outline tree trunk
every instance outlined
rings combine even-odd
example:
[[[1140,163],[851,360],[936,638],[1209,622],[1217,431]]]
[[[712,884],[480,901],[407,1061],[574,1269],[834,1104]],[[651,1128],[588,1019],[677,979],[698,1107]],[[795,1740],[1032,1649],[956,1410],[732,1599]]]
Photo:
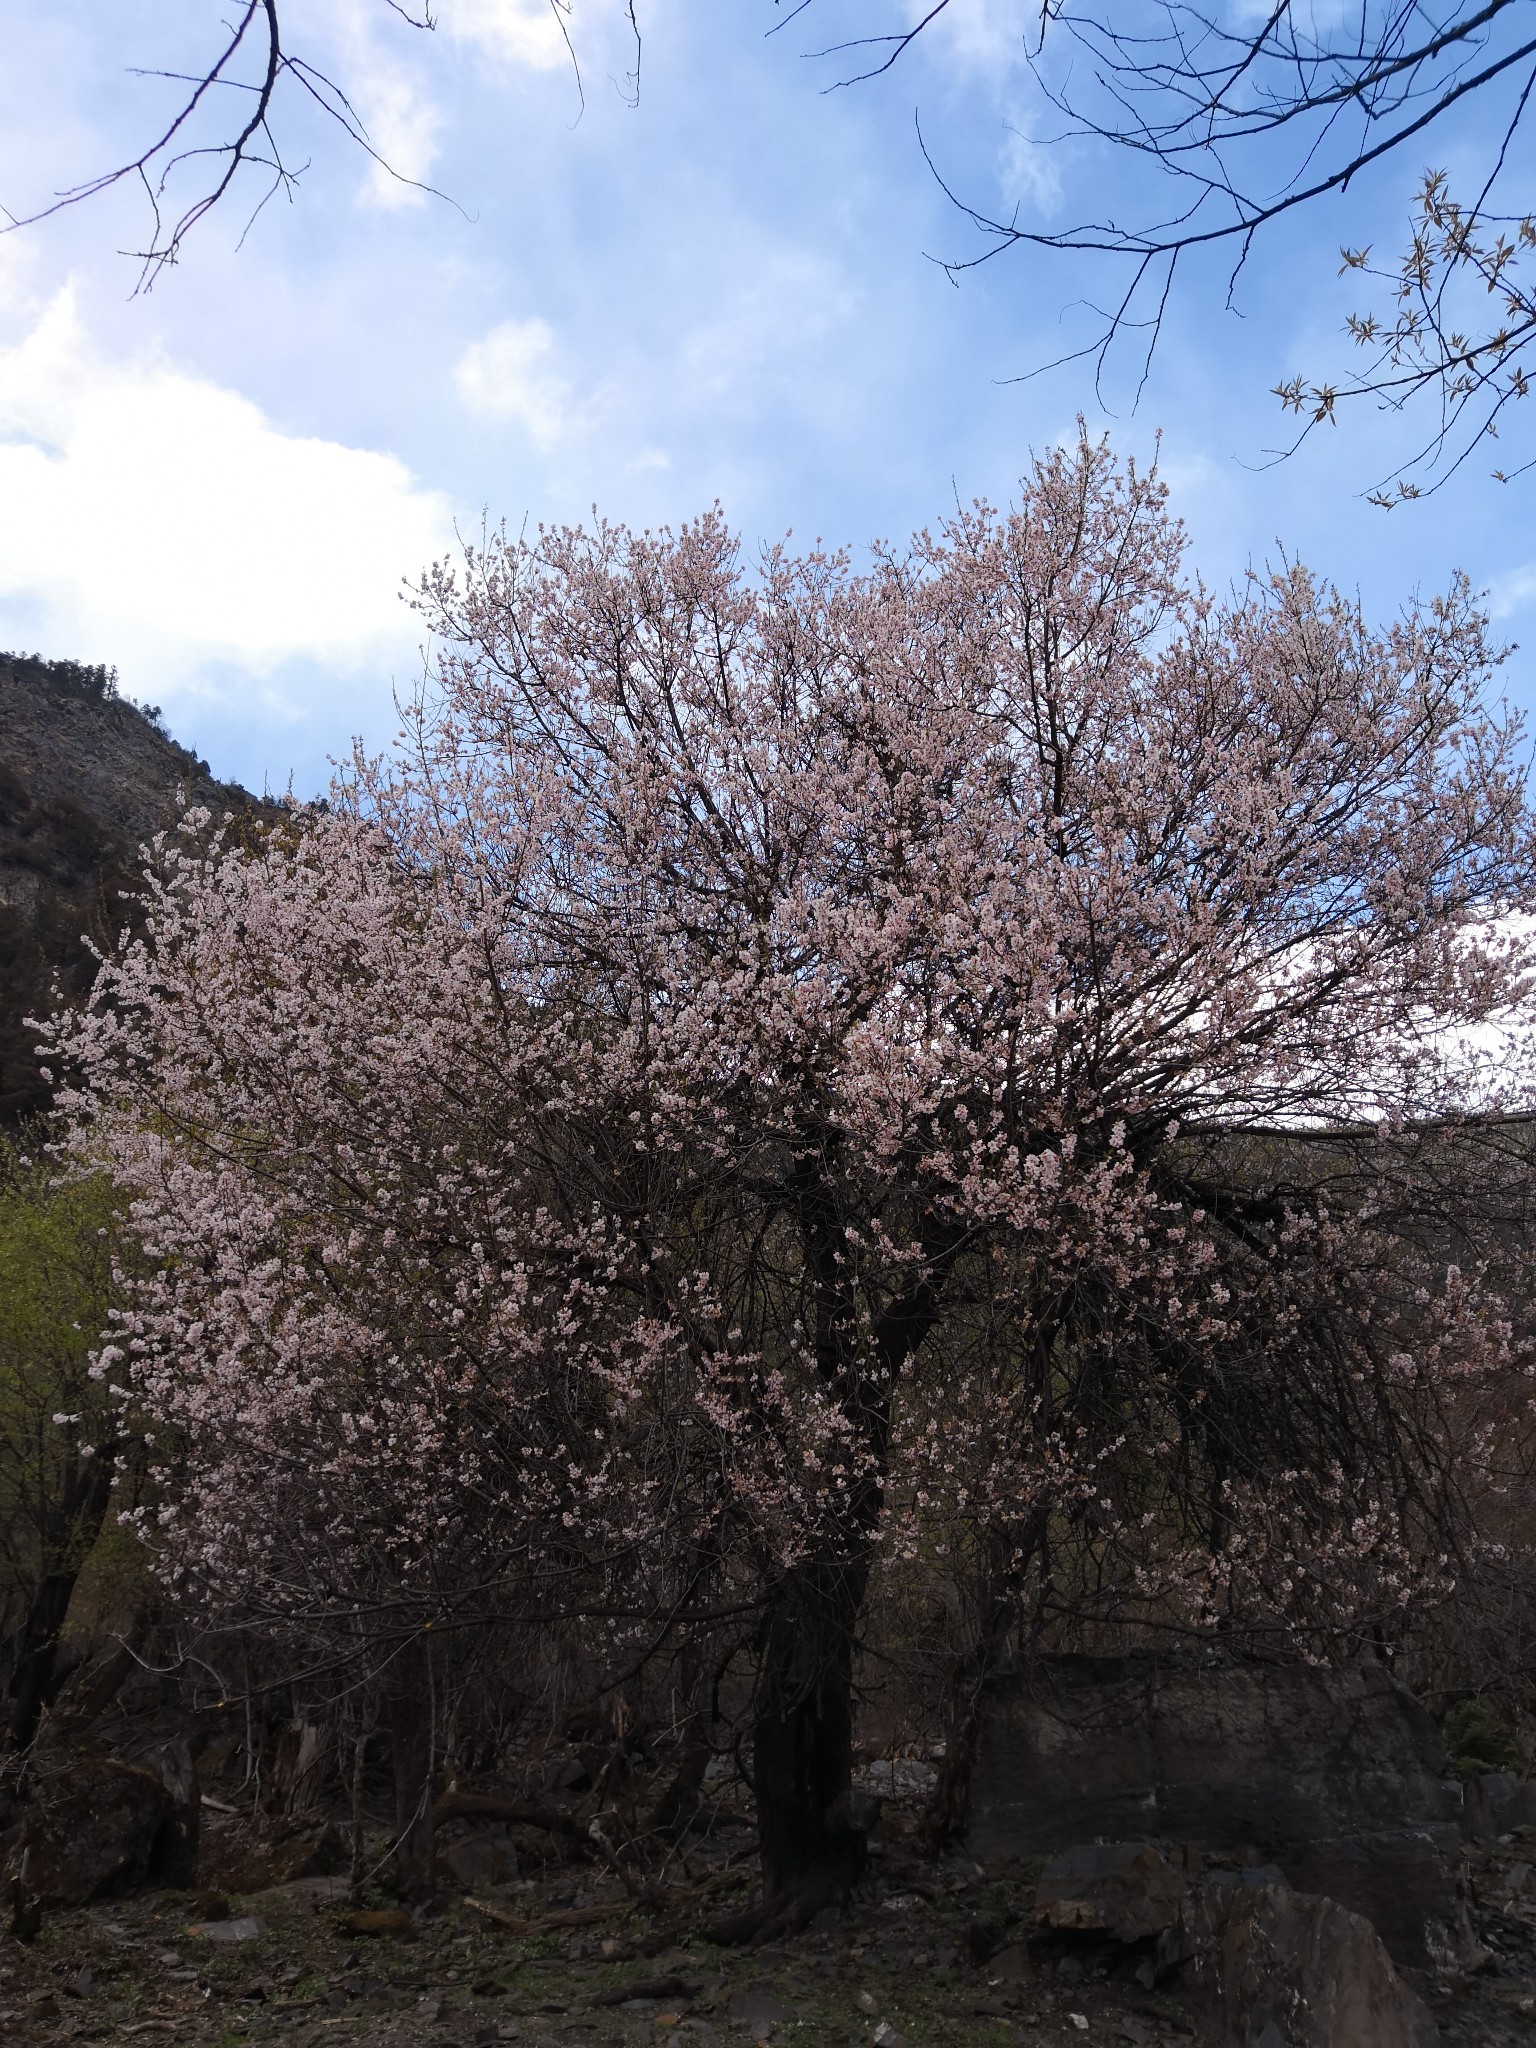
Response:
[[[424,1897],[433,1890],[435,1849],[433,1778],[434,1734],[431,1687],[426,1648],[418,1641],[412,1641],[400,1652],[389,1674],[386,1719],[390,1740],[395,1796],[396,1837],[393,1858],[396,1883],[407,1896]]]
[[[645,1825],[645,1832],[658,1834],[671,1841],[683,1839],[702,1805],[705,1776],[711,1756],[711,1700],[705,1676],[692,1649],[683,1650],[679,1674],[683,1698],[683,1709],[678,1756],[674,1773],[659,1796]]]
[[[1025,1531],[1010,1544],[996,1543],[980,1591],[980,1613],[974,1641],[952,1666],[947,1689],[944,1756],[921,1822],[920,1839],[930,1853],[944,1848],[963,1834],[969,1817],[971,1782],[979,1749],[988,1690],[1005,1661],[1010,1635],[1020,1620],[1023,1591],[1029,1569],[1044,1545],[1048,1518],[1038,1513]]]
[[[957,1659],[950,1678],[945,1727],[945,1751],[933,1790],[926,1804],[920,1831],[923,1847],[934,1853],[963,1835],[968,1820],[971,1782],[979,1747],[987,1689],[1002,1660],[1003,1651],[1018,1610],[1012,1599],[993,1599],[974,1644],[965,1655]]]
[[[99,1534],[110,1496],[111,1462],[95,1458],[72,1472],[45,1535],[44,1554],[60,1561],[43,1571],[22,1621],[4,1647],[3,1663],[8,1673],[7,1689],[11,1702],[7,1744],[16,1759],[24,1757],[36,1737],[44,1711],[52,1702],[63,1674],[58,1671],[59,1641],[81,1566]]]
[[[53,1691],[59,1640],[77,1576],[74,1570],[47,1573],[35,1589],[24,1618],[8,1648],[12,1671],[8,1689],[12,1700],[9,1731],[10,1745],[19,1756],[29,1751]]]
[[[853,1661],[857,1629],[868,1586],[873,1538],[882,1511],[891,1422],[891,1394],[907,1361],[922,1346],[938,1310],[934,1273],[959,1243],[928,1218],[926,1250],[932,1263],[876,1320],[872,1343],[880,1370],[870,1373],[859,1296],[846,1268],[847,1223],[827,1161],[838,1145],[823,1130],[797,1157],[794,1182],[808,1270],[814,1282],[816,1360],[822,1382],[852,1426],[868,1462],[823,1553],[788,1570],[768,1588],[767,1624],[755,1703],[753,1783],[757,1809],[765,1904],[787,1928],[801,1923],[820,1900],[844,1892],[866,1863],[868,1830],[879,1808],[852,1787]]]
[[[754,1718],[753,1783],[757,1807],[765,1902],[771,1904],[811,1885],[830,1893],[846,1887],[864,1867],[868,1821],[852,1788],[853,1699],[852,1666],[855,1631],[868,1579],[866,1560],[816,1561],[793,1570],[774,1590]]]
[[[149,1874],[151,1882],[175,1889],[193,1889],[197,1882],[200,1847],[200,1785],[188,1742],[182,1739],[163,1746],[157,1760],[158,1773],[173,1801],[173,1812],[157,1837]]]
[[[363,1797],[366,1753],[372,1723],[366,1720],[356,1734],[354,1740],[350,1785],[351,1852],[350,1861],[350,1887],[354,1902],[361,1897],[366,1868],[366,1836]]]

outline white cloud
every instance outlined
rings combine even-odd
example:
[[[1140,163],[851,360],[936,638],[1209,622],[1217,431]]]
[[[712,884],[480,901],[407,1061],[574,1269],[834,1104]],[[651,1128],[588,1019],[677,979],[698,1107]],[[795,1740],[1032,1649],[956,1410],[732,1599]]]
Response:
[[[455,369],[455,381],[462,399],[471,410],[487,416],[520,421],[541,447],[548,447],[578,424],[569,384],[547,366],[554,344],[553,331],[541,318],[502,323],[466,350]]]
[[[1025,203],[1040,215],[1049,218],[1056,210],[1062,198],[1062,186],[1058,162],[1050,144],[1034,139],[1020,130],[1011,128],[999,156],[998,176],[1005,199],[1011,203]]]
[[[745,395],[755,401],[768,378],[800,381],[832,333],[846,323],[858,300],[841,267],[816,255],[764,245],[758,249],[736,288],[722,293],[720,309],[688,333],[680,352],[689,369],[688,392]]]
[[[438,137],[444,122],[440,108],[420,91],[402,67],[374,54],[360,65],[352,88],[376,159],[368,164],[364,193],[373,204],[391,210],[424,204],[429,195],[422,188],[428,181],[438,153]]]
[[[1536,564],[1526,564],[1492,580],[1488,592],[1488,603],[1491,616],[1498,621],[1524,611],[1536,596]]]
[[[13,330],[18,319],[35,316],[38,305],[35,284],[39,268],[37,239],[13,232],[0,235],[0,331]]]
[[[365,173],[362,196],[370,203],[392,211],[422,204],[428,195],[420,188],[428,181],[438,153],[438,138],[445,121],[442,112],[421,83],[421,53],[406,46],[403,58],[377,35],[377,8],[367,0],[333,0],[333,30],[342,55],[336,78],[362,126],[374,156]]]
[[[0,613],[41,625],[54,646],[109,654],[174,684],[204,664],[222,662],[261,674],[296,656],[350,668],[387,659],[418,637],[398,595],[400,580],[452,546],[452,512],[441,494],[423,489],[395,457],[283,432],[242,396],[158,358],[109,363],[91,347],[67,290],[56,295],[25,339],[0,351]]]
[[[438,51],[436,37],[385,15],[374,0],[331,0],[332,30],[342,56],[337,79],[360,120],[376,157],[366,171],[362,194],[369,203],[388,209],[408,208],[424,203],[446,118],[427,81]],[[497,63],[543,72],[571,60],[563,28],[570,0],[439,0],[431,12],[443,39]]]
[[[993,83],[1024,61],[1027,36],[1032,24],[1038,32],[1038,16],[1019,9],[1015,0],[949,0],[949,4],[923,29],[913,50],[926,50],[931,61],[935,59],[966,75],[982,73]],[[918,27],[931,12],[933,0],[907,0],[908,25]]]
[[[570,11],[569,0],[440,0],[438,13],[443,27],[455,40],[470,43],[491,56],[534,69],[545,70],[570,62],[563,24]]]

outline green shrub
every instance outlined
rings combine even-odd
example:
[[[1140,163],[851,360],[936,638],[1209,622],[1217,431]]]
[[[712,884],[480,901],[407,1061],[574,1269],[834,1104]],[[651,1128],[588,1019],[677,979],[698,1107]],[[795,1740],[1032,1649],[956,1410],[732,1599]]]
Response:
[[[1493,1706],[1485,1698],[1473,1697],[1454,1704],[1445,1715],[1443,1730],[1451,1768],[1457,1775],[1466,1776],[1497,1771],[1522,1771],[1525,1761],[1512,1732]]]

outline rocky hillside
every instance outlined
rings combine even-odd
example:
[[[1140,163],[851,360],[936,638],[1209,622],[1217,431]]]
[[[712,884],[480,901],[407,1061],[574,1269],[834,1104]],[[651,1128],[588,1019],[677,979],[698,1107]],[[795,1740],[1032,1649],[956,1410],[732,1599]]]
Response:
[[[133,893],[140,864],[139,847],[191,802],[206,802],[216,810],[248,810],[255,802],[242,788],[217,782],[204,762],[168,737],[156,716],[118,696],[112,671],[0,652],[0,1124],[10,1126],[46,1106],[48,1094],[25,1019],[51,1008],[57,988],[73,1000],[88,990],[95,966],[86,938],[108,943],[134,916]]]

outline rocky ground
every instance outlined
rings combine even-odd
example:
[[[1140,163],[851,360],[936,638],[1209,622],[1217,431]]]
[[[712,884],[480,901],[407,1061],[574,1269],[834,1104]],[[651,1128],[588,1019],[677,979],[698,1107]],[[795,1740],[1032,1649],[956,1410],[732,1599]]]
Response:
[[[408,1914],[380,1899],[355,1909],[344,1877],[312,1878],[241,1896],[153,1892],[47,1918],[34,1943],[0,1942],[0,2039],[10,2048],[76,2041],[196,2044],[294,2043],[294,2048],[461,2048],[504,2041],[545,2048],[574,2044],[832,2043],[887,2048],[928,2044],[1133,2044],[1173,2048],[1217,2041],[1209,2019],[1178,1985],[1152,1987],[1138,1952],[1036,1932],[1027,1873],[998,1878],[959,1864],[924,1871],[920,1891],[891,1874],[872,1882],[867,1898],[792,1941],[752,1953],[716,1948],[696,1933],[659,1941],[656,1914],[637,1910],[617,1886],[571,1870],[509,1882]],[[1457,1983],[1418,1979],[1449,2047],[1489,2048],[1536,2039],[1536,1888],[1526,1856],[1536,1857],[1536,1832],[1475,1853],[1469,1872],[1476,1925],[1491,1954],[1489,1967]]]
[[[743,1787],[718,1769],[696,1831],[648,1881],[659,1903],[642,1906],[600,1862],[574,1862],[549,1832],[455,1817],[439,1831],[440,1894],[414,1909],[347,1876],[348,1833],[313,1808],[277,1822],[251,1793],[203,1794],[199,1890],[146,1889],[73,1910],[45,1909],[30,1941],[0,1932],[0,2048],[84,2041],[217,2048],[272,2042],[305,2048],[465,2048],[510,2041],[528,2048],[828,2044],[857,2048],[1056,2048],[1129,2043],[1139,2048],[1228,2048],[1214,2008],[1185,1974],[1154,1974],[1154,1943],[1050,1928],[1051,1879],[1036,1865],[918,1859],[915,1828],[933,1771],[909,1752],[865,1765],[859,1786],[884,1802],[869,1878],[851,1906],[826,1909],[802,1935],[754,1951],[715,1945],[703,1930],[750,1901],[755,1883],[752,1820]],[[1443,2048],[1496,2048],[1536,2041],[1536,1825],[1466,1850],[1466,1895],[1482,1961],[1469,1973],[1405,1972],[1439,2024]],[[561,1752],[541,1766],[546,1781],[564,1787],[579,1767]],[[1336,2048],[1377,2048],[1369,2028],[1338,2036]],[[382,1863],[390,1841],[381,1813],[368,1831]],[[1221,1866],[1205,1864],[1205,1884],[1221,1882]]]
[[[1175,1996],[1151,1994],[1093,1957],[1034,1955],[1013,1941],[982,1965],[972,1960],[968,1933],[981,1911],[1014,1911],[1013,1888],[957,1882],[933,1901],[898,1889],[786,1944],[744,1955],[689,1938],[647,1956],[647,1926],[621,1895],[608,1901],[560,1886],[502,1890],[498,1902],[528,1917],[611,1909],[585,1929],[515,1936],[461,1902],[424,1916],[376,1915],[391,1931],[357,1934],[343,1879],[313,1879],[228,1902],[230,1919],[199,1922],[194,1898],[158,1893],[52,1918],[30,1950],[10,1943],[0,1966],[0,2037],[8,2042],[107,2041],[366,2043],[371,2048],[504,2042],[700,2044],[760,2040],[877,2044],[1057,2042],[1185,2043],[1198,2038],[1197,2024]]]

